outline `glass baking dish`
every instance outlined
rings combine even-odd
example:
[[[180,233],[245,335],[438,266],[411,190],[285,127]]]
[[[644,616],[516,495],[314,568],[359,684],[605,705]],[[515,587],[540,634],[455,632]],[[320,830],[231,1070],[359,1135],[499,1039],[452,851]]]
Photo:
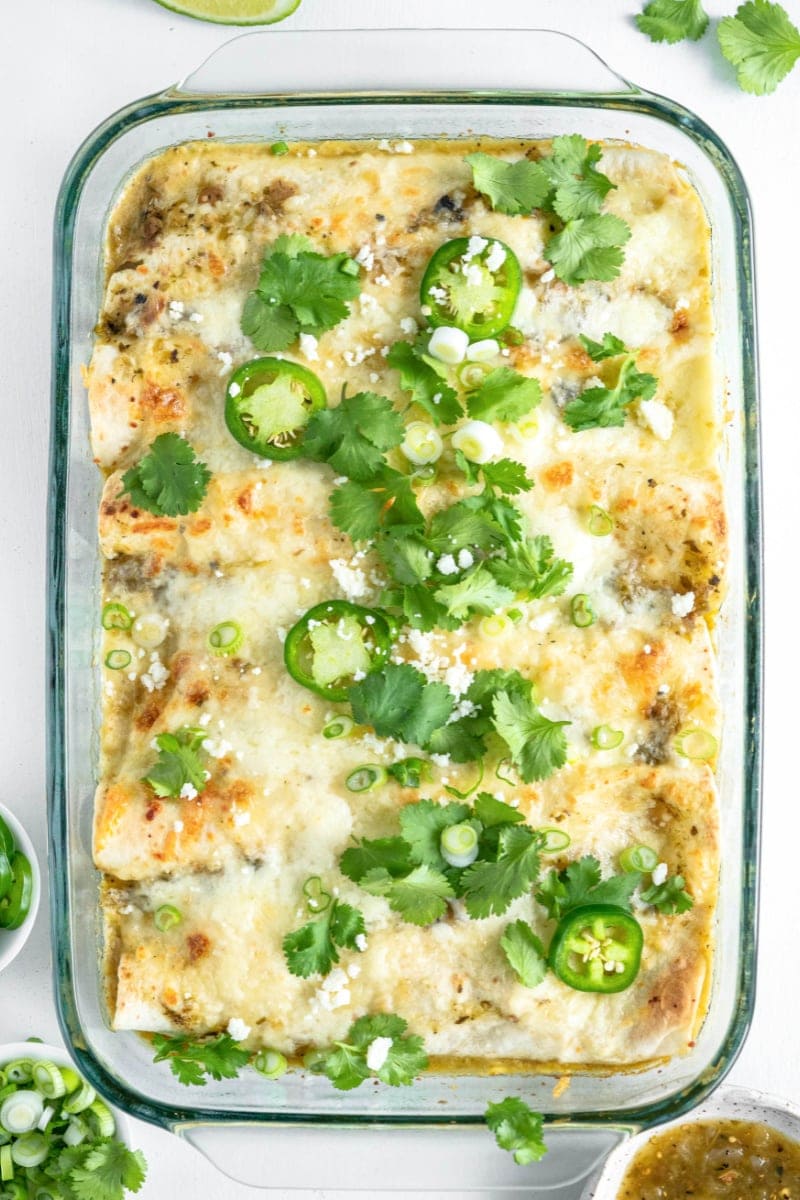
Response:
[[[685,1112],[724,1078],[745,1037],[753,1005],[755,981],[761,718],[759,452],[751,222],[746,191],[736,164],[714,133],[690,111],[622,80],[579,41],[544,30],[252,33],[232,40],[183,83],[112,115],[80,148],[65,177],[56,214],[53,406],[50,514],[49,759],[53,929],[57,1000],[63,1031],[83,1071],[114,1103],[132,1114],[187,1136],[235,1178],[264,1186],[386,1189],[530,1191],[582,1177],[621,1136]],[[90,354],[92,330],[101,299],[103,233],[108,210],[130,173],[144,158],[175,143],[210,137],[246,140],[464,137],[477,134],[531,139],[569,132],[635,142],[663,151],[682,164],[705,202],[713,232],[714,301],[717,331],[717,399],[725,417],[724,463],[731,532],[730,589],[718,627],[725,726],[719,776],[722,805],[722,870],[715,969],[708,1017],[689,1055],[639,1073],[573,1077],[568,1088],[554,1096],[552,1076],[525,1074],[495,1078],[431,1073],[410,1089],[371,1088],[340,1095],[323,1080],[295,1071],[269,1084],[255,1074],[190,1091],[154,1063],[147,1044],[134,1034],[112,1033],[106,1025],[99,974],[98,878],[90,856],[97,731],[97,684],[94,670],[99,562],[95,523],[101,483],[89,449],[87,404],[80,373]],[[547,1114],[551,1152],[541,1165],[523,1169],[492,1149],[481,1119],[488,1101],[516,1094]]]

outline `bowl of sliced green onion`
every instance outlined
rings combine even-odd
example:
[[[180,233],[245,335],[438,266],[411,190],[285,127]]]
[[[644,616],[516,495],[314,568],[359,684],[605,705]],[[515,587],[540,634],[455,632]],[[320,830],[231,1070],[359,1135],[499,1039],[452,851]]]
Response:
[[[0,972],[12,962],[26,942],[34,925],[40,898],[40,870],[32,842],[20,823],[9,809],[0,803]]]
[[[117,1200],[140,1189],[146,1174],[146,1163],[141,1152],[130,1149],[127,1120],[98,1096],[93,1087],[78,1074],[64,1049],[34,1041],[0,1045],[0,1199],[9,1200]]]

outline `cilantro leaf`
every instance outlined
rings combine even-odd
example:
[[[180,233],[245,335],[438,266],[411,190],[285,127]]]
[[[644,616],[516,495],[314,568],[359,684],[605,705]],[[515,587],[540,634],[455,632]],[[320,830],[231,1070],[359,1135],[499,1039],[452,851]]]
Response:
[[[422,786],[423,781],[428,782],[433,778],[432,768],[429,760],[416,757],[406,757],[395,762],[386,768],[388,775],[403,787],[418,789]]]
[[[685,39],[696,41],[702,37],[708,27],[709,19],[703,8],[702,0],[650,0],[641,13],[635,17],[637,28],[654,42],[665,42],[673,44]]]
[[[473,808],[475,816],[485,828],[492,828],[497,826],[524,822],[524,815],[514,808],[487,792],[481,792],[476,798]]]
[[[307,1061],[308,1068],[315,1074],[325,1074],[338,1090],[350,1090],[358,1086],[373,1074],[383,1082],[391,1086],[410,1085],[418,1074],[428,1067],[428,1059],[421,1036],[407,1034],[407,1021],[394,1014],[381,1013],[362,1017],[352,1024],[344,1041],[338,1042],[332,1049],[314,1052]],[[389,1039],[390,1043],[383,1065],[373,1072],[367,1064],[367,1055],[370,1047],[377,1038]]]
[[[552,208],[563,221],[595,215],[599,213],[607,193],[615,187],[607,176],[596,170],[596,164],[602,156],[601,147],[595,143],[590,144],[578,134],[557,137],[553,139],[551,155],[544,164],[555,192],[552,202]]]
[[[280,239],[266,252],[256,289],[247,296],[241,320],[242,331],[262,351],[278,351],[287,349],[302,332],[316,334],[333,327],[349,314],[348,300],[356,299],[360,292],[357,265],[344,253],[326,256],[300,246],[298,239]]]
[[[746,92],[759,95],[771,93],[793,68],[800,54],[800,32],[781,5],[764,0],[749,0],[737,9],[735,16],[725,18],[719,22],[717,33],[723,56],[736,67],[739,86]]]
[[[465,498],[436,513],[431,520],[427,537],[428,545],[435,554],[454,553],[464,548],[476,547],[487,550],[503,542],[504,532],[486,509],[482,496]]]
[[[500,367],[491,371],[476,390],[470,393],[467,399],[467,412],[470,417],[488,422],[516,422],[540,404],[541,398],[541,387],[537,379],[525,376],[508,367]]]
[[[445,607],[449,615],[461,621],[476,613],[491,614],[508,605],[514,598],[515,592],[499,583],[485,564],[479,564],[456,582],[439,587],[434,594],[436,600]]]
[[[363,840],[355,847],[349,847],[343,854],[340,860],[339,867],[343,874],[353,881],[357,883],[371,870],[375,868],[385,869],[390,875],[399,876],[412,866],[409,846],[400,836],[370,840]]]
[[[317,974],[326,975],[339,960],[338,948],[356,949],[356,937],[366,932],[363,916],[356,908],[335,899],[322,916],[287,934],[283,940],[283,949],[289,971],[293,974],[305,978]]]
[[[433,553],[422,538],[416,535],[390,532],[378,542],[376,550],[396,582],[403,585],[414,585],[422,583],[429,578],[433,570]]]
[[[580,340],[585,350],[594,362],[598,362],[627,353],[627,349],[623,341],[609,332],[605,332],[600,343],[580,334]]]
[[[423,585],[409,585],[401,587],[388,589],[383,593],[381,600],[384,607],[400,609],[408,623],[413,627],[422,630],[431,630],[437,626],[447,629],[457,628],[459,623],[449,617],[445,608],[436,601],[432,592]]]
[[[541,836],[526,826],[505,825],[500,828],[496,861],[476,861],[462,873],[461,885],[468,913],[474,920],[504,913],[513,900],[527,891],[537,879],[539,867],[539,855],[542,843]]]
[[[564,421],[575,432],[600,427],[618,427],[624,424],[626,406],[637,399],[652,399],[657,389],[658,379],[651,374],[639,372],[636,368],[635,356],[631,355],[622,364],[616,385],[611,388],[596,386],[586,389],[566,405],[563,412]]]
[[[563,728],[570,722],[549,720],[535,706],[531,700],[513,696],[504,690],[495,695],[493,702],[493,722],[495,730],[508,746],[513,763],[526,783],[547,778],[565,764],[567,743]]]
[[[653,884],[647,889],[641,893],[641,900],[645,903],[653,906],[660,912],[666,914],[675,914],[689,911],[694,905],[693,897],[685,890],[685,880],[683,876],[677,875],[669,878],[659,885]]]
[[[184,515],[197,510],[205,496],[211,474],[206,464],[196,458],[193,448],[177,433],[163,433],[154,439],[147,454],[122,476],[122,494],[127,492],[133,505],[160,516]]]
[[[444,683],[430,683],[422,673],[410,665],[389,663],[349,689],[349,696],[354,718],[360,724],[371,725],[378,735],[425,746],[434,731],[446,723],[452,711],[454,700],[449,688]]]
[[[249,1063],[250,1053],[244,1049],[226,1032],[212,1037],[195,1040],[183,1035],[169,1036],[158,1034],[153,1035],[152,1044],[156,1052],[153,1062],[168,1061],[171,1069],[182,1084],[204,1086],[208,1076],[216,1080],[236,1077],[241,1069]]]
[[[503,458],[492,462],[481,465],[480,470],[487,486],[496,489],[505,494],[516,494],[529,491],[533,488],[533,480],[528,477],[524,464],[507,458]]]
[[[440,838],[444,829],[467,820],[471,815],[471,810],[465,804],[451,803],[441,805],[429,799],[426,799],[404,806],[400,813],[400,823],[403,840],[410,848],[411,856],[416,863],[428,865],[442,870],[445,864],[440,852]]]
[[[204,762],[199,753],[206,736],[205,730],[183,728],[173,733],[162,733],[155,738],[159,753],[158,760],[143,779],[160,798],[179,798],[184,788],[193,788],[195,795],[201,793],[206,785]]]
[[[383,467],[367,482],[350,480],[334,489],[330,501],[330,512],[333,523],[355,541],[367,540],[376,536],[383,526],[404,526],[411,529],[424,527],[424,518],[418,507],[411,479],[400,472],[388,467]]]
[[[543,206],[551,189],[549,176],[541,164],[524,159],[512,163],[478,151],[465,157],[465,161],[472,169],[474,187],[488,198],[493,209],[508,215],[525,215]]]
[[[634,872],[611,876],[602,881],[600,864],[594,856],[588,855],[571,863],[561,871],[551,869],[542,881],[535,895],[536,900],[544,907],[551,919],[559,920],[575,908],[589,904],[611,904],[630,911],[630,898],[639,881],[639,875]]]
[[[523,985],[529,988],[537,987],[544,979],[547,969],[547,957],[541,941],[534,933],[525,921],[518,920],[508,925],[501,938],[500,944],[507,960]]]
[[[385,897],[393,911],[401,915],[406,922],[418,925],[428,925],[439,919],[446,911],[448,899],[455,895],[451,884],[444,874],[425,864],[414,867],[407,875],[400,878],[393,877],[383,868],[372,868],[360,881],[360,886],[371,894]]]
[[[411,394],[412,402],[422,406],[436,424],[454,424],[464,412],[455,391],[440,373],[441,364],[437,364],[419,348],[407,342],[401,341],[393,344],[387,357],[388,364],[400,372],[400,387]]]
[[[63,1163],[69,1169],[64,1172],[69,1193],[76,1200],[122,1200],[125,1191],[138,1192],[145,1181],[147,1170],[147,1163],[141,1151],[132,1151],[119,1139],[102,1139],[73,1148],[77,1153]],[[60,1155],[58,1167],[62,1167]]]
[[[624,257],[621,247],[630,239],[631,231],[627,224],[617,216],[605,213],[569,220],[562,230],[547,241],[544,250],[544,257],[550,262],[559,278],[571,286],[590,280],[610,281],[618,276]]]
[[[369,392],[344,397],[338,406],[320,410],[313,414],[305,430],[303,454],[319,461],[327,461],[336,472],[357,481],[369,481],[385,462],[383,453],[399,445],[403,441],[404,427],[400,414],[395,411],[387,398]]]
[[[573,573],[573,565],[565,560],[555,557],[551,539],[545,535],[539,535],[522,543],[515,543],[508,547],[505,557],[494,558],[488,566],[497,581],[513,590],[517,596],[527,599],[535,599],[562,594]]]
[[[494,1133],[498,1146],[503,1149],[513,1152],[515,1162],[521,1166],[540,1160],[548,1150],[543,1139],[543,1116],[535,1112],[522,1100],[514,1097],[509,1097],[498,1103],[490,1103],[487,1108],[485,1118],[489,1129]]]

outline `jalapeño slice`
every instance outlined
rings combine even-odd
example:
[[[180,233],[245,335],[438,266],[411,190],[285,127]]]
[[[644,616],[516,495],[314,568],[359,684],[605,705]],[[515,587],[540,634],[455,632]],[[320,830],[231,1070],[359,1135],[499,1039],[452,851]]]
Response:
[[[622,908],[612,905],[587,905],[574,909],[562,918],[553,937],[548,954],[550,967],[561,981],[573,989],[586,992],[613,993],[622,991],[631,985],[639,971],[643,942],[643,932],[637,920]]]
[[[514,252],[505,244],[495,239],[481,238],[457,238],[443,244],[432,256],[423,276],[420,295],[422,305],[430,309],[429,320],[432,326],[457,326],[474,339],[493,337],[507,327],[511,321],[521,285],[521,269]],[[482,248],[475,250],[476,243],[483,243]]]
[[[330,700],[345,700],[352,683],[382,666],[389,657],[395,632],[381,612],[343,601],[323,602],[309,610],[289,631],[284,644],[284,659],[286,667],[293,679],[318,695]]]
[[[242,446],[263,458],[283,461],[298,457],[302,453],[303,431],[313,413],[327,406],[327,397],[322,383],[311,371],[294,362],[273,358],[259,358],[242,365],[230,376],[226,392],[225,419],[229,432]]]

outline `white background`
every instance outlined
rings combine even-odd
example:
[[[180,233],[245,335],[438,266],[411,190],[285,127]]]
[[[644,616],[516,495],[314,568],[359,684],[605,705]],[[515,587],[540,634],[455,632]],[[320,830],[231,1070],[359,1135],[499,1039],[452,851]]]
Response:
[[[550,27],[580,36],[624,75],[695,110],[721,135],[737,158],[749,185],[755,210],[763,414],[767,593],[766,724],[760,985],[754,1027],[731,1079],[800,1101],[800,956],[797,931],[800,865],[800,799],[795,781],[798,729],[798,510],[800,506],[800,392],[796,362],[800,343],[798,200],[800,193],[800,66],[772,97],[756,98],[740,93],[711,36],[698,45],[654,46],[632,24],[636,0],[305,0],[283,28],[438,26]],[[45,755],[44,594],[50,354],[51,224],[57,189],[69,159],[84,137],[113,110],[180,79],[226,39],[226,29],[172,15],[149,0],[5,0],[0,9],[0,97],[4,119],[0,196],[0,226],[3,248],[0,282],[0,614],[0,794],[25,823],[45,860]],[[49,923],[45,896],[36,930],[22,954],[0,979],[0,1043],[36,1035],[59,1042],[49,968]],[[134,1136],[151,1163],[145,1198],[165,1200],[181,1193],[205,1200],[244,1200],[255,1193],[216,1174],[199,1155],[166,1134],[138,1124]],[[734,10],[734,0],[707,0],[714,18]],[[799,0],[783,0],[795,22],[800,23]],[[448,54],[447,35],[441,36],[441,54]]]

